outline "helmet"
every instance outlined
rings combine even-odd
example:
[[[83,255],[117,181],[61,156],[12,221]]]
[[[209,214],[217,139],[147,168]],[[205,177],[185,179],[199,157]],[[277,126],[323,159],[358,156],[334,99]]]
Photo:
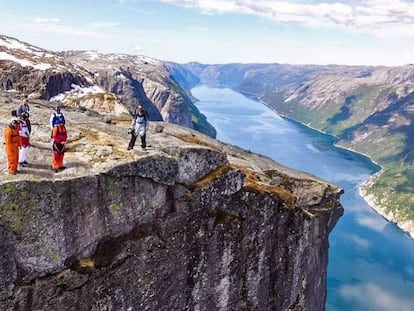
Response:
[[[12,118],[10,122],[10,125],[14,127],[17,127],[18,123],[19,122],[17,118]]]

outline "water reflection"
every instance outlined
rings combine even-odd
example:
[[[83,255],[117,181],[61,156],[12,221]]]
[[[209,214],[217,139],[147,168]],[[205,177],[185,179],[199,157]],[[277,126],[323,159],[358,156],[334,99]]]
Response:
[[[334,139],[294,122],[282,118],[263,105],[228,89],[212,89],[202,86],[191,90],[200,101],[196,105],[207,117],[217,130],[219,139],[268,156],[280,163],[289,167],[307,172],[334,183],[346,190],[340,199],[346,211],[331,234],[330,241],[328,276],[328,292],[327,311],[403,311],[414,310],[414,242],[410,239],[393,224],[389,223],[371,209],[358,194],[358,185],[379,169],[365,157],[333,146]]]

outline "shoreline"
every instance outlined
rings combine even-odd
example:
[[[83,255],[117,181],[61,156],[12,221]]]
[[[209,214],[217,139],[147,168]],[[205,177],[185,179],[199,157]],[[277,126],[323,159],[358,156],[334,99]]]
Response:
[[[397,221],[392,213],[387,213],[384,208],[375,203],[376,199],[373,195],[366,194],[365,187],[369,186],[373,181],[374,179],[378,177],[382,174],[383,170],[382,166],[372,159],[369,155],[362,153],[356,151],[351,148],[346,148],[334,143],[333,145],[338,148],[352,152],[363,156],[370,160],[374,164],[379,167],[379,171],[370,176],[367,180],[363,182],[358,185],[358,194],[362,197],[369,207],[382,217],[388,222],[395,224],[400,230],[410,238],[414,240],[414,221]],[[263,101],[259,98],[255,97],[255,99],[283,118],[288,119],[325,135],[328,135],[336,139],[337,137],[318,129],[292,118],[278,112],[268,104]]]
[[[365,188],[370,186],[374,179],[380,176],[382,172],[382,170],[373,175],[368,179],[364,182],[358,185],[358,192],[359,194],[373,210],[381,216],[387,221],[394,224],[404,233],[410,238],[414,240],[414,221],[399,221],[395,218],[393,213],[386,213],[385,208],[379,205],[375,202],[376,200],[375,196],[367,194]]]

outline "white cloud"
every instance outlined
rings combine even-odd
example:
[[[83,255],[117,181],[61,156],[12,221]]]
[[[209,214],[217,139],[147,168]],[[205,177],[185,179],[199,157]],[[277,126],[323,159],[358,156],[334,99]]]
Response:
[[[369,283],[368,284],[348,285],[343,286],[339,290],[340,294],[347,299],[358,301],[358,304],[368,310],[386,311],[389,310],[412,311],[414,302],[412,298],[402,297],[394,292],[388,291],[381,287],[375,284]]]
[[[366,216],[358,218],[357,221],[359,225],[364,226],[376,231],[381,232],[382,232],[385,227],[387,224],[387,222],[382,218],[377,215],[375,215],[371,217]]]
[[[89,31],[83,28],[72,27],[61,23],[60,19],[56,18],[34,18],[33,22],[36,25],[30,24],[23,24],[19,27],[29,29],[35,29],[39,31],[69,35],[78,36],[82,36],[100,38],[105,37],[102,33],[95,31]],[[101,25],[102,27],[102,22]],[[98,28],[100,27],[95,27]]]
[[[370,243],[369,240],[363,238],[357,235],[353,234],[348,237],[348,238],[354,242],[354,243],[360,247],[364,248],[368,248],[370,247]]]
[[[61,21],[57,18],[35,18],[34,21],[35,23],[42,24],[57,24]]]
[[[286,1],[258,0],[231,0],[227,1],[215,0],[159,0],[164,3],[178,6],[198,8],[203,12],[208,14],[223,13],[237,13],[260,16],[266,18],[285,23],[295,23],[318,26],[328,26],[364,30],[374,29],[378,27],[385,27],[391,24],[404,24],[414,25],[414,3],[401,0],[370,0],[356,1],[354,6],[350,1],[345,1],[333,3],[324,3],[324,2],[312,4],[298,3],[294,3]]]
[[[136,46],[132,47],[132,49],[133,51],[138,53],[142,53],[143,49],[141,46]]]
[[[121,23],[117,22],[92,22],[94,23],[90,23],[86,26],[96,29],[109,28],[115,27],[121,25]]]

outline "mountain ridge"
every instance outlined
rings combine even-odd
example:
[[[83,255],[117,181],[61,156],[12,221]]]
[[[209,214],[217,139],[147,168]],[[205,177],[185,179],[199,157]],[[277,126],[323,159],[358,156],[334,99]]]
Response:
[[[69,106],[79,106],[102,113],[126,117],[134,111],[139,103],[143,104],[149,113],[151,120],[163,120],[199,130],[213,137],[216,135],[215,130],[194,105],[186,92],[172,77],[163,62],[149,57],[123,54],[103,54],[92,51],[77,51],[55,52],[45,50],[7,36],[0,36],[0,85],[5,90],[14,91],[25,97],[50,100]]]

